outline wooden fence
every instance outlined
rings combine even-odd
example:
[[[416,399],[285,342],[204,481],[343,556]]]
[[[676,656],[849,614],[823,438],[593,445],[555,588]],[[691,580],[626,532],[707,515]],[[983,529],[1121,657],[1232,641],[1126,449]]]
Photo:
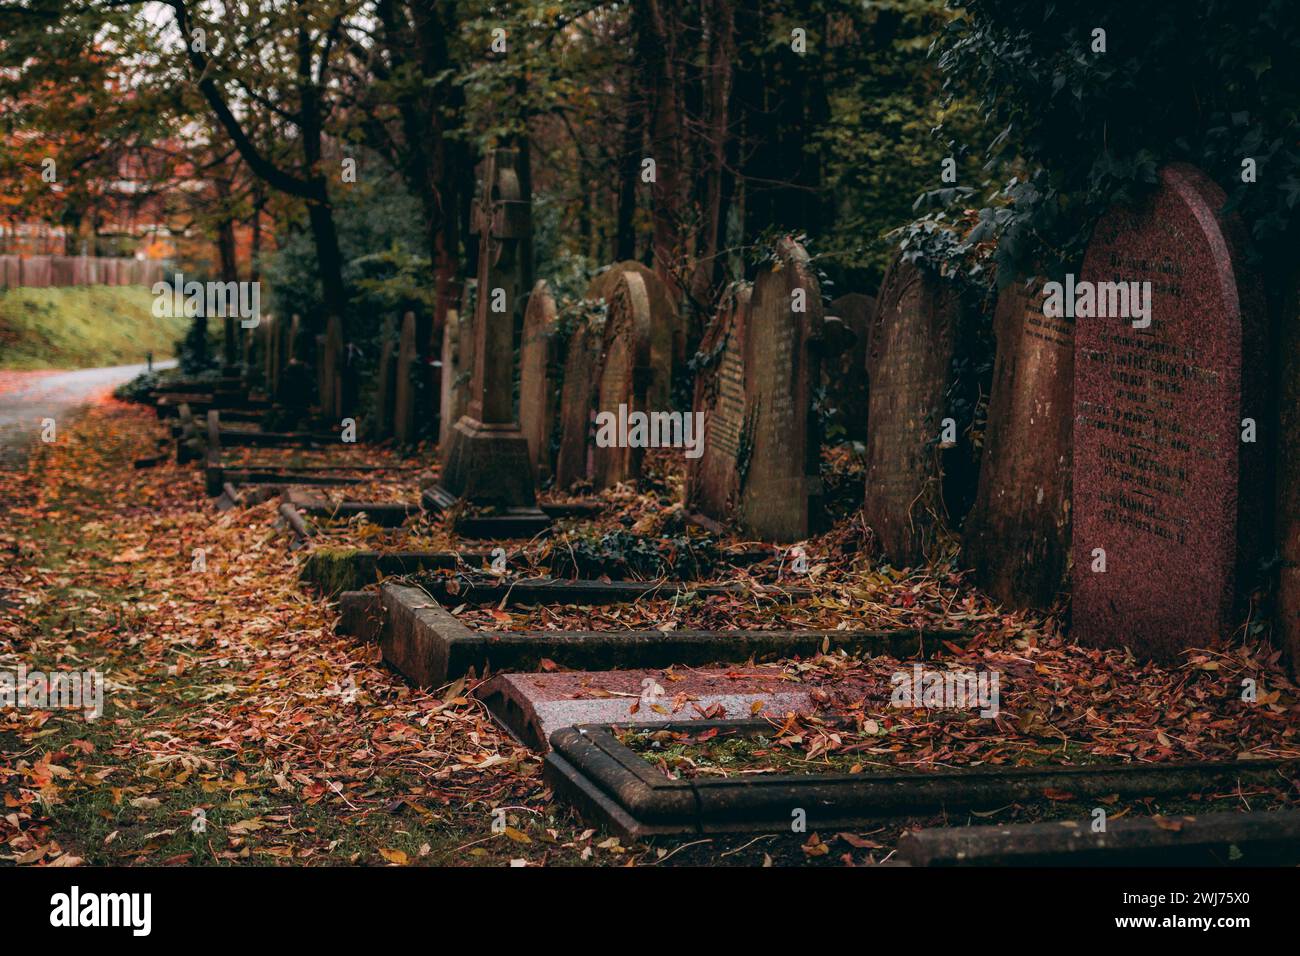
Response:
[[[124,258],[43,255],[22,257],[14,255],[0,255],[0,288],[82,286],[80,285],[149,286],[163,279],[163,264],[159,261]]]

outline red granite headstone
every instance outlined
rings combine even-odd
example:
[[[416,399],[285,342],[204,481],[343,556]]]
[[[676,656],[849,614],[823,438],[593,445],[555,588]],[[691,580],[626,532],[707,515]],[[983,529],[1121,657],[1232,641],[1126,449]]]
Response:
[[[977,495],[963,531],[963,562],[975,570],[975,581],[996,599],[1010,605],[1049,608],[1064,586],[1069,549],[1071,446],[1073,416],[1074,326],[1072,318],[1044,316],[1041,278],[1029,281],[1016,280],[1000,291],[993,321],[997,347]]]
[[[864,517],[886,557],[898,567],[924,562],[947,531],[947,514],[943,492],[943,426],[952,378],[952,365],[960,318],[960,298],[947,282],[899,258],[891,264],[881,288],[868,358],[869,398],[866,483]]]
[[[545,281],[539,279],[530,294],[525,311],[521,341],[519,418],[521,429],[528,442],[530,460],[539,483],[549,478],[553,470],[551,446],[559,399],[559,370],[557,366],[555,337],[557,317],[555,302]]]
[[[1076,317],[1074,461],[1073,629],[1080,642],[1102,646],[1126,645],[1143,657],[1173,659],[1185,648],[1212,645],[1234,632],[1238,584],[1259,553],[1260,443],[1243,442],[1243,419],[1253,419],[1261,430],[1269,420],[1260,398],[1264,324],[1258,283],[1243,270],[1238,223],[1219,217],[1225,195],[1204,174],[1186,165],[1163,168],[1160,189],[1135,208],[1114,208],[1098,223],[1085,259],[1080,282],[1151,282],[1150,326],[1141,329],[1128,317]]]

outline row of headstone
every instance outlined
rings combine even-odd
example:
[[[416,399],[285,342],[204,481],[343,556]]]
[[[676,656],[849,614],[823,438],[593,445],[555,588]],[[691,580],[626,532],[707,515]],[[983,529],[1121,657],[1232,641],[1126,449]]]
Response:
[[[996,352],[980,455],[968,440],[976,408],[969,398],[969,315],[960,295],[942,278],[901,260],[890,267],[869,323],[856,320],[847,301],[832,307],[853,334],[853,346],[833,358],[841,377],[866,381],[866,459],[864,518],[884,556],[897,566],[912,565],[948,552],[960,535],[962,559],[985,589],[1010,606],[1050,607],[1070,587],[1074,634],[1086,644],[1129,647],[1144,657],[1171,659],[1186,647],[1212,644],[1232,635],[1263,550],[1266,461],[1259,429],[1278,423],[1278,517],[1277,536],[1284,563],[1280,603],[1285,642],[1300,651],[1300,457],[1287,440],[1300,426],[1300,370],[1293,319],[1284,330],[1282,415],[1270,416],[1264,399],[1265,327],[1263,293],[1244,265],[1240,224],[1222,213],[1224,195],[1206,176],[1188,166],[1163,169],[1160,189],[1140,207],[1113,209],[1098,225],[1078,277],[1049,288],[1042,277],[1009,281],[999,294],[993,324]],[[689,506],[770,540],[798,540],[815,528],[818,501],[816,421],[810,411],[823,330],[819,296],[800,250],[787,243],[776,266],[760,273],[753,289],[731,288],[702,343],[694,406],[706,414],[704,454],[687,469]],[[562,414],[592,389],[589,373],[601,354],[579,329],[569,347]],[[561,450],[562,470],[592,469],[577,441]],[[1117,289],[1142,295],[1140,283],[1151,283],[1150,313],[1142,316],[1137,297],[1126,311]],[[1044,308],[1050,290],[1079,304],[1077,333],[1074,307]],[[789,307],[799,288],[816,307],[800,314]]]
[[[627,442],[596,443],[595,422],[600,412],[609,412],[625,422],[634,413],[672,412],[672,384],[679,324],[677,311],[667,286],[649,269],[637,262],[620,262],[593,278],[585,295],[588,304],[604,303],[603,312],[581,314],[570,331],[561,356],[555,333],[557,321],[549,291],[539,284],[524,323],[524,360],[521,370],[521,407],[535,470],[540,475],[554,475],[557,487],[566,488],[587,481],[598,490],[640,477],[644,446]],[[545,400],[525,411],[525,404]]]
[[[399,326],[390,318],[385,318],[381,330],[370,436],[377,440],[393,437],[400,444],[408,444],[416,439],[416,417],[414,376],[419,365],[418,352],[416,346],[416,318],[414,312],[406,312]]]
[[[89,285],[151,285],[161,280],[163,265],[157,261],[118,257],[55,256],[49,255],[22,257],[15,255],[2,255],[0,259],[0,288],[37,287],[59,287]]]
[[[989,592],[1009,605],[1047,607],[1060,600],[1070,567],[1074,634],[1090,645],[1126,644],[1143,656],[1170,658],[1187,646],[1212,643],[1232,633],[1242,590],[1264,546],[1260,505],[1265,471],[1257,430],[1278,421],[1262,404],[1265,332],[1262,295],[1241,260],[1240,226],[1222,214],[1223,193],[1194,168],[1176,165],[1161,171],[1161,188],[1140,207],[1112,210],[1097,227],[1078,277],[1024,277],[1005,282],[994,310],[995,359],[981,371],[970,306],[948,281],[901,258],[890,267],[875,304],[866,296],[842,297],[824,316],[820,288],[803,249],[787,239],[752,286],[730,289],[701,346],[694,405],[705,417],[703,454],[687,461],[689,506],[764,539],[796,542],[817,530],[821,518],[819,388],[849,436],[866,441],[864,517],[883,556],[897,566],[914,565],[961,547],[962,561]],[[528,485],[552,475],[560,488],[587,480],[598,489],[639,475],[641,448],[594,443],[593,423],[598,412],[669,409],[677,322],[655,313],[668,298],[649,269],[623,263],[595,278],[587,295],[606,304],[603,318],[575,322],[560,355],[555,301],[544,282],[534,287],[523,313],[518,425],[512,404],[513,318],[491,319],[487,291],[508,287],[516,309],[520,290],[494,271],[510,264],[508,220],[496,214],[483,236],[469,394],[458,431],[518,435],[527,456]],[[1282,607],[1293,641],[1300,626],[1298,455],[1280,453],[1278,535],[1285,562]],[[1109,306],[1123,305],[1117,290],[1152,289],[1150,314],[1099,307],[1079,289],[1101,290]],[[452,323],[444,352],[444,388],[455,384],[470,335]],[[1290,383],[1280,423],[1292,434],[1298,423],[1296,359],[1283,357]],[[981,449],[977,446],[979,395],[988,395]],[[1048,310],[1048,291],[1066,306]]]
[[[815,398],[822,381],[824,314],[820,287],[804,248],[788,238],[779,243],[774,261],[759,272],[752,287],[731,286],[702,342],[694,396],[695,410],[704,413],[703,454],[688,464],[687,506],[711,518],[732,522],[748,533],[767,540],[786,542],[803,539],[818,529],[822,521],[821,438]]]
[[[1281,326],[1281,415],[1268,414],[1265,302],[1259,281],[1245,266],[1242,223],[1224,212],[1225,195],[1206,175],[1187,165],[1163,168],[1158,189],[1140,205],[1113,208],[1097,224],[1078,277],[1054,277],[1058,308],[1044,309],[1048,291],[1042,278],[1013,283],[1001,291],[995,321],[998,349],[978,499],[965,529],[964,556],[982,586],[1009,604],[1046,607],[1060,596],[1070,566],[1072,634],[1092,646],[1128,646],[1140,657],[1174,661],[1188,647],[1211,646],[1232,636],[1243,619],[1245,595],[1256,583],[1266,540],[1267,448],[1277,449],[1278,545],[1283,555],[1280,614],[1284,642],[1295,662],[1300,621],[1296,568],[1300,560],[1300,467],[1292,447],[1300,419],[1300,369],[1294,318]]]

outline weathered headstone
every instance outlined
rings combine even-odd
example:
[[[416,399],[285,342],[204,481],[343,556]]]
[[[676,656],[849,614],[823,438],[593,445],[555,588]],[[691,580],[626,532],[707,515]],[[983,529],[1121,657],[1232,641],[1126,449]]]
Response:
[[[729,520],[737,514],[742,477],[748,468],[752,437],[747,430],[744,357],[751,286],[738,283],[727,288],[717,311],[702,340],[698,354],[704,358],[704,365],[697,371],[693,405],[695,412],[704,412],[704,440],[701,457],[687,462],[687,503],[690,508],[717,519]]]
[[[448,310],[443,332],[442,355],[440,370],[440,405],[439,446],[445,448],[456,423],[464,412],[468,402],[468,366],[472,366],[472,336],[468,321],[460,319],[464,311]]]
[[[653,372],[650,365],[651,325],[649,297],[644,280],[633,270],[618,273],[618,280],[612,287],[606,286],[608,310],[604,331],[603,356],[597,387],[597,413],[609,412],[622,422],[635,411],[649,412],[648,395]],[[639,478],[645,448],[621,441],[604,447],[598,444],[593,453],[593,478],[597,489],[610,487],[621,482]]]
[[[852,336],[852,345],[837,355],[824,357],[823,380],[830,403],[836,410],[831,423],[842,428],[844,439],[865,440],[867,432],[869,391],[866,367],[870,344],[870,336],[876,301],[874,297],[857,293],[851,293],[839,297],[832,302],[827,312],[827,317],[838,317]]]
[[[275,348],[279,325],[274,315],[268,313],[263,316],[254,333],[258,339],[258,345],[262,369],[262,383],[265,390],[269,395],[274,393],[274,376],[276,359]]]
[[[671,410],[672,384],[675,371],[675,357],[684,350],[684,330],[670,289],[652,269],[635,260],[627,260],[615,264],[594,278],[587,292],[588,300],[601,299],[611,302],[625,272],[640,276],[648,299],[648,316],[650,332],[650,348],[649,365],[652,370],[646,400],[649,408],[655,410]]]
[[[1203,173],[1181,163],[1161,169],[1159,190],[1134,208],[1112,208],[1099,223],[1089,244],[1079,284],[1151,282],[1150,315],[1140,321],[1125,316],[1095,317],[1076,306],[1075,418],[1074,437],[1073,629],[1079,642],[1100,646],[1125,645],[1144,657],[1174,659],[1183,649],[1214,644],[1233,633],[1238,585],[1260,551],[1261,443],[1248,426],[1263,430],[1269,420],[1261,396],[1264,323],[1259,285],[1243,268],[1239,224],[1220,215],[1225,195]]]
[[[1293,676],[1300,679],[1300,442],[1297,438],[1300,434],[1300,273],[1296,274],[1280,320],[1280,405],[1276,446],[1277,456],[1277,501],[1276,528],[1278,545],[1282,561],[1279,588],[1279,625],[1282,646],[1287,655]]]
[[[376,438],[387,438],[392,429],[395,407],[396,334],[395,325],[391,316],[386,316],[383,321],[381,329],[374,404],[374,432]]]
[[[412,372],[417,358],[416,347],[416,320],[413,312],[406,312],[403,317],[399,337],[395,370],[393,427],[394,436],[399,444],[408,444],[415,439],[414,402],[412,383]]]
[[[1051,607],[1063,587],[1069,551],[1071,444],[1073,418],[1074,326],[1072,318],[1044,316],[1041,278],[1028,282],[1017,280],[1000,290],[993,321],[997,346],[977,496],[963,531],[963,561],[975,570],[975,581],[997,600],[1013,606]]]
[[[813,400],[819,383],[823,309],[819,284],[803,247],[788,238],[778,242],[776,263],[757,274],[753,289],[745,335],[746,406],[752,421],[747,428],[753,439],[742,487],[740,517],[742,528],[760,538],[780,542],[800,540],[817,531],[822,517],[822,488],[820,474],[821,435]]]
[[[943,432],[960,312],[959,296],[948,284],[926,271],[899,258],[891,264],[881,288],[868,357],[869,398],[866,483],[864,518],[888,560],[900,567],[923,562],[945,530],[941,461]]]
[[[538,482],[548,479],[552,472],[552,441],[559,398],[559,371],[556,358],[556,305],[545,280],[540,280],[534,285],[525,311],[521,345],[519,415],[521,429],[528,443],[530,459]]]
[[[560,442],[555,464],[557,488],[568,489],[576,483],[589,480],[592,474],[592,424],[601,351],[602,329],[584,316],[575,326],[568,340],[563,371],[560,408]]]
[[[497,150],[484,164],[484,196],[475,203],[473,224],[480,241],[474,335],[474,364],[467,410],[456,424],[444,453],[439,490],[473,505],[516,508],[535,505],[534,475],[529,463],[528,446],[514,415],[514,336],[517,320],[522,318],[526,265],[522,248],[531,231],[529,201],[522,193],[514,150]]]
[[[342,324],[340,317],[332,315],[327,322],[323,345],[321,369],[321,389],[320,402],[323,414],[331,421],[337,421],[342,415],[342,365],[344,358],[343,353]],[[228,319],[228,325],[233,327],[234,323],[233,319]]]

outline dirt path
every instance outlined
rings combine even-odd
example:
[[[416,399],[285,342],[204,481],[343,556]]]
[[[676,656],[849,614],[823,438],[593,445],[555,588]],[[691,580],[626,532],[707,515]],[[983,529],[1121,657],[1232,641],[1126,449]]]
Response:
[[[56,429],[83,406],[95,401],[145,370],[146,365],[128,365],[61,372],[5,373],[0,380],[0,468],[13,469],[25,467],[32,443],[39,440],[43,419],[54,419]],[[174,361],[155,364],[158,369],[174,366]]]

